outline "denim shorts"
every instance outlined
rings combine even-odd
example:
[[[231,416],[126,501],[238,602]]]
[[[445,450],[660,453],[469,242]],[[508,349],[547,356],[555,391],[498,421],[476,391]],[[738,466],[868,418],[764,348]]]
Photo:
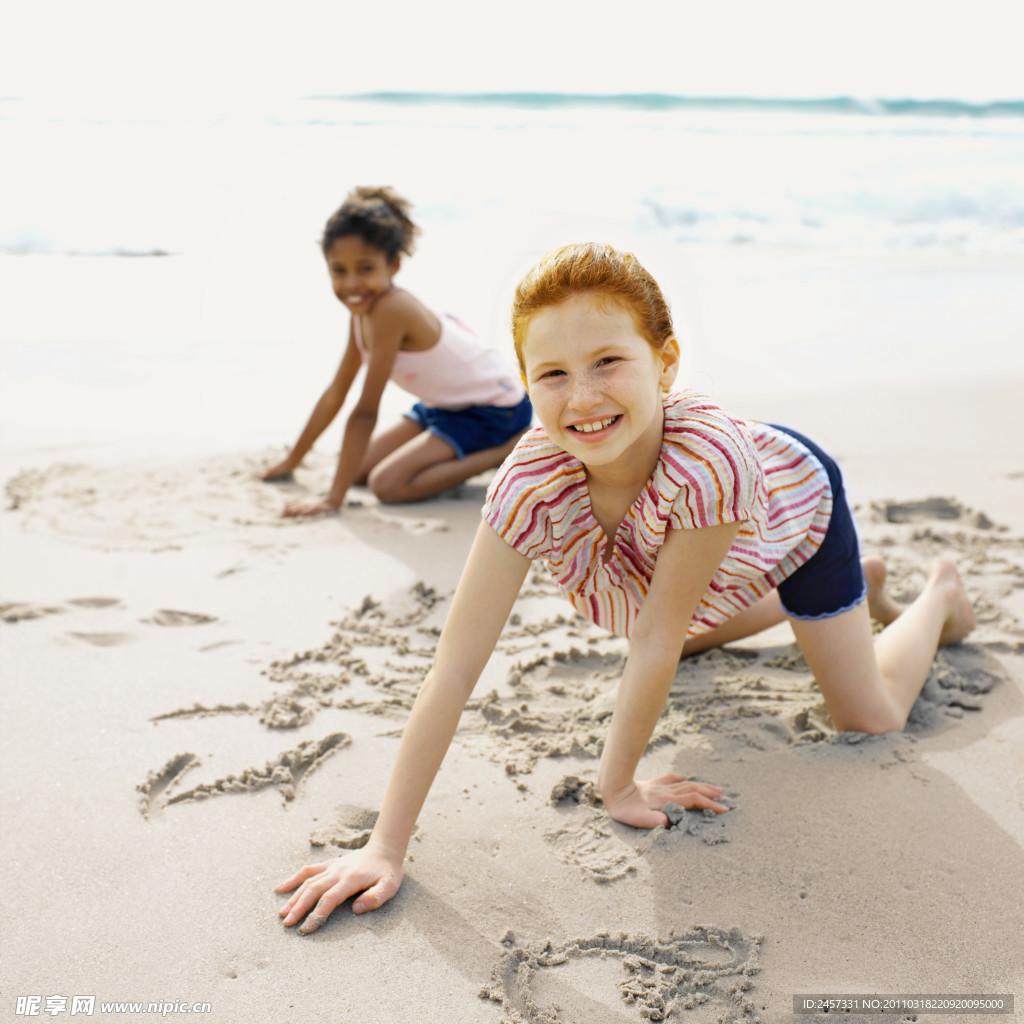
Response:
[[[833,508],[824,540],[813,556],[777,587],[784,612],[792,618],[812,620],[837,616],[863,601],[867,591],[861,564],[859,542],[855,524],[847,502],[841,472],[833,459],[812,441],[788,427],[772,424],[777,429],[794,438],[806,447],[825,468],[833,493]]]
[[[417,403],[404,415],[426,430],[450,444],[459,460],[476,451],[503,445],[527,428],[532,420],[532,407],[528,397],[524,397],[518,405],[506,407],[488,405],[468,407],[456,410],[441,409]]]

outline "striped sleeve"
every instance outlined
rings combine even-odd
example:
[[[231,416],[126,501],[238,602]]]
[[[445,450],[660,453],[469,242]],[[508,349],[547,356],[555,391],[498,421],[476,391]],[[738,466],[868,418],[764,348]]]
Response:
[[[561,515],[565,493],[572,485],[575,472],[567,463],[565,453],[553,445],[538,427],[524,437],[498,470],[489,487],[482,510],[482,517],[512,548],[533,560],[552,547],[552,517]]]
[[[668,524],[672,529],[700,528],[735,522],[746,522],[753,518],[755,506],[764,502],[764,478],[762,465],[753,440],[745,426],[715,407],[687,409],[684,429],[674,433],[672,445],[664,452],[666,483],[677,490]]]

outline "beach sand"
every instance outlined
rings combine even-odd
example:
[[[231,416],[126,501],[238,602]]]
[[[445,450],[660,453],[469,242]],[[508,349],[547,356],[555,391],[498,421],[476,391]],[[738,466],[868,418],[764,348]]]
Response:
[[[1024,458],[1020,440],[1024,381],[1012,354],[972,376],[895,373],[837,344],[828,386],[717,389],[716,398],[741,416],[792,423],[840,457],[867,551],[884,556],[897,599],[913,598],[934,555],[954,558],[974,599],[980,625],[965,644],[941,650],[905,733],[875,737],[835,733],[787,626],[684,662],[644,764],[650,774],[676,770],[723,785],[732,810],[717,817],[686,811],[671,828],[644,832],[611,822],[593,796],[598,753],[627,648],[578,619],[536,566],[470,704],[416,829],[402,891],[380,911],[356,918],[345,906],[311,937],[281,927],[274,886],[301,866],[366,840],[417,684],[425,670],[478,520],[486,475],[433,502],[388,508],[357,488],[340,515],[302,523],[278,517],[284,499],[320,489],[331,474],[331,447],[324,442],[289,483],[265,485],[255,475],[280,448],[234,442],[213,454],[43,445],[5,452],[2,538],[2,787],[3,971],[0,1019],[15,1020],[19,997],[95,996],[94,1020],[137,1019],[100,1009],[100,1002],[156,1002],[212,1005],[202,1019],[228,1024],[333,1021],[439,1024],[461,1022],[804,1021],[831,1017],[793,1014],[795,994],[1012,994],[1024,1019]],[[753,257],[741,252],[719,274],[750,271]],[[991,1019],[950,1013],[940,1021]]]

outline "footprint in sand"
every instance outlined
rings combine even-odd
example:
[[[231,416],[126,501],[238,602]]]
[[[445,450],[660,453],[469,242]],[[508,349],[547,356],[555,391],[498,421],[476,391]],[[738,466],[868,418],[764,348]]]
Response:
[[[935,519],[955,520],[962,517],[966,509],[953,499],[938,497],[931,497],[920,501],[902,502],[881,502],[873,505],[874,510],[890,523],[905,523]]]
[[[156,612],[151,618],[140,620],[145,623],[166,626],[185,626],[206,624],[217,621],[216,617],[199,613],[164,609]]]
[[[0,621],[12,623],[24,620],[35,619],[55,614],[66,614],[70,609],[61,605],[40,605],[23,602],[0,603]],[[121,601],[117,598],[105,597],[85,597],[69,599],[67,604],[83,609],[103,609],[121,605]]]
[[[104,632],[96,633],[70,632],[66,634],[94,646],[103,647],[109,647],[116,646],[131,642],[134,638],[129,634],[113,632],[108,633]]]
[[[747,937],[738,931],[700,925],[683,934],[670,933],[669,939],[654,939],[642,934],[599,934],[555,944],[549,940],[521,944],[510,931],[502,940],[503,950],[488,982],[481,988],[480,997],[502,1004],[502,1024],[556,1020],[563,1024],[637,1019],[622,1007],[634,1007],[645,1020],[753,1021],[760,1019],[753,979],[760,971],[759,953],[762,937]]]
[[[553,806],[563,808],[570,820],[562,827],[545,832],[544,838],[556,857],[565,863],[575,865],[596,882],[608,882],[617,880],[636,870],[637,861],[636,850],[626,845],[614,834],[611,822],[607,815],[595,809],[602,803],[593,783],[571,775],[563,777],[553,788],[548,802]]]
[[[24,602],[8,602],[0,605],[0,621],[8,623],[14,623],[26,620],[36,619],[55,614],[65,613],[68,609],[58,606],[37,605]]]
[[[991,530],[995,528],[993,521],[983,512],[974,512],[953,499],[940,497],[931,497],[920,501],[902,502],[880,502],[871,504],[876,517],[889,523],[900,524],[923,522],[936,519],[943,520],[965,520],[967,524],[981,530]]]
[[[635,849],[625,845],[613,832],[610,820],[605,814],[591,810],[576,812],[576,820],[566,826],[544,833],[544,839],[556,857],[565,863],[579,867],[593,881],[601,883],[616,881],[625,877],[636,870],[638,859]]]

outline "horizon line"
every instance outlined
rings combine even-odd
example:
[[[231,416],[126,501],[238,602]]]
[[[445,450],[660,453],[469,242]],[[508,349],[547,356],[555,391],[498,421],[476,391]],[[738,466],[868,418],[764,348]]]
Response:
[[[1024,113],[1024,95],[1015,98],[963,99],[951,95],[920,97],[902,95],[879,96],[850,93],[830,93],[812,96],[752,96],[745,94],[681,94],[648,90],[632,92],[569,92],[546,90],[509,90],[461,91],[435,90],[381,90],[340,94],[318,93],[305,96],[306,100],[418,102],[470,101],[484,103],[494,103],[513,100],[520,104],[553,105],[593,105],[619,103],[625,105],[723,106],[727,105],[824,107],[845,108],[855,112],[870,113],[875,107],[881,112],[898,113],[902,107],[918,113],[928,109],[991,112],[994,108]]]

